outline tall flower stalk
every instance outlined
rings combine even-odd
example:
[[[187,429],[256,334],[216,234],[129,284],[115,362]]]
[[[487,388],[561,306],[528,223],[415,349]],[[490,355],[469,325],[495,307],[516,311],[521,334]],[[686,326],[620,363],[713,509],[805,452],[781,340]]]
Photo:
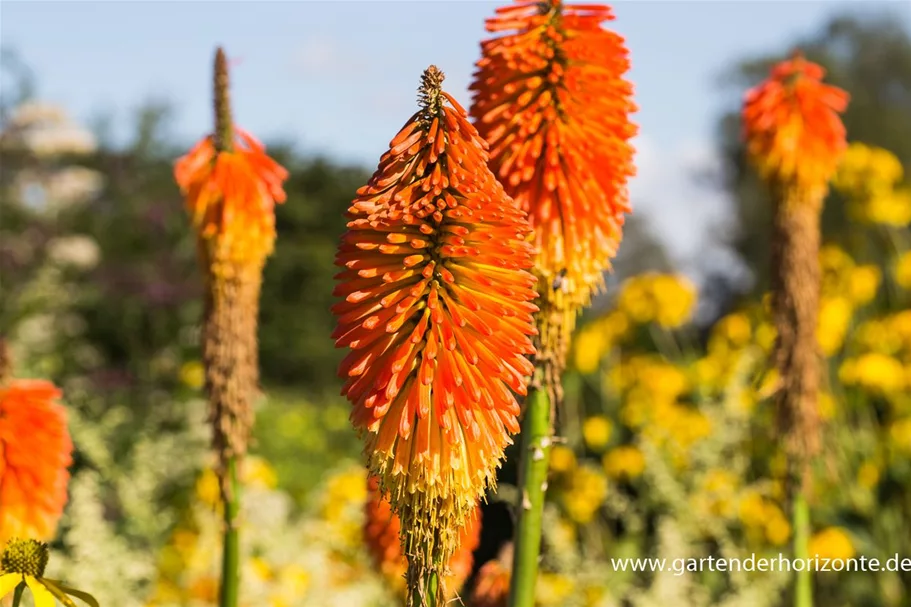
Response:
[[[202,336],[202,349],[214,449],[217,455],[225,523],[222,582],[220,600],[221,607],[236,607],[239,588],[239,540],[238,536],[239,488],[237,477],[238,462],[246,452],[254,419],[252,402],[258,392],[257,322],[262,271],[266,260],[274,248],[275,232],[274,205],[285,200],[282,183],[288,172],[267,156],[262,145],[251,136],[234,125],[231,115],[227,61],[221,47],[216,52],[214,70],[215,130],[175,163],[175,178],[186,198],[186,206],[197,234],[198,255],[205,279],[206,289]]]
[[[604,286],[603,274],[620,244],[625,213],[630,211],[626,181],[634,175],[632,138],[638,130],[628,116],[637,109],[632,100],[632,85],[623,77],[630,64],[622,36],[601,27],[603,21],[614,19],[609,7],[601,5],[574,5],[555,0],[524,2],[500,9],[485,23],[488,31],[501,34],[482,43],[482,53],[471,89],[475,92],[471,113],[478,130],[491,147],[491,169],[520,207],[527,212],[534,230],[535,264],[541,310],[537,316],[536,371],[523,422],[523,447],[520,468],[521,499],[519,506],[510,597],[511,605],[532,606],[539,551],[549,452],[553,442],[555,413],[562,398],[561,381],[572,331],[579,313]]]
[[[495,472],[514,433],[518,432],[519,406],[513,393],[524,394],[533,368],[526,356],[533,353],[535,278],[525,270],[532,265],[529,223],[488,169],[486,147],[459,104],[442,89],[443,73],[433,65],[422,74],[418,109],[391,142],[369,183],[358,190],[335,262],[341,269],[335,294],[343,299],[332,308],[338,322],[334,335],[337,346],[351,348],[338,372],[345,381],[343,391],[353,405],[352,422],[364,437],[368,467],[400,520],[402,548],[408,560],[406,579],[409,606],[437,607],[444,604],[447,565],[458,545],[460,532],[487,488],[495,484]]]
[[[820,218],[829,182],[846,147],[845,129],[838,115],[847,107],[848,95],[843,90],[822,83],[823,69],[796,53],[792,58],[774,66],[768,79],[746,94],[742,115],[744,136],[749,157],[768,186],[774,207],[772,237],[772,308],[777,334],[775,361],[781,381],[776,397],[778,425],[790,463],[789,488],[793,506],[795,556],[806,558],[810,519],[807,497],[811,460],[820,450],[820,421],[817,401],[820,378],[820,355],[816,335],[818,321],[821,281],[819,264]],[[812,603],[812,582],[809,569],[798,573],[795,600],[797,607],[809,607]]]

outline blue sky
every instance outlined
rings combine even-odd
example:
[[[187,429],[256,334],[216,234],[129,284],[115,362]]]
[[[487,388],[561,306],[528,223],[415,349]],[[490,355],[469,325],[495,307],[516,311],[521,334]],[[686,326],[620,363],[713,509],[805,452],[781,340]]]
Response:
[[[189,143],[211,127],[209,74],[214,46],[221,43],[235,63],[232,74],[235,117],[240,124],[264,140],[293,139],[302,151],[317,152],[373,167],[393,135],[414,110],[418,75],[433,62],[447,73],[447,89],[468,106],[467,88],[484,33],[483,22],[500,3],[467,0],[377,1],[111,2],[4,0],[0,25],[3,44],[16,49],[37,75],[40,98],[62,104],[81,122],[104,112],[114,115],[117,132],[128,133],[132,111],[147,98],[173,100],[177,111],[173,134]],[[718,88],[719,72],[739,57],[784,48],[798,37],[815,32],[831,15],[844,10],[867,13],[889,8],[911,25],[908,4],[896,2],[660,1],[614,2],[617,19],[609,26],[626,36],[634,66],[630,74],[640,108],[639,175],[633,185],[634,201],[654,220],[659,232],[678,233],[672,246],[683,259],[699,248],[700,233],[679,237],[680,222],[710,226],[723,201],[689,182],[692,170],[712,165],[712,135],[719,109],[736,99]]]

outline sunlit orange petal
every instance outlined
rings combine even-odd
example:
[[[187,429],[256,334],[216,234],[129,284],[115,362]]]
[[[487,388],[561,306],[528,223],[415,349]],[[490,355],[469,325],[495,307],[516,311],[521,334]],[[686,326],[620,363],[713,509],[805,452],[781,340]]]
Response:
[[[0,546],[13,537],[26,537],[41,540],[52,540],[67,500],[67,486],[73,446],[68,430],[64,408],[55,402],[62,394],[51,382],[37,380],[12,380],[0,386]]]

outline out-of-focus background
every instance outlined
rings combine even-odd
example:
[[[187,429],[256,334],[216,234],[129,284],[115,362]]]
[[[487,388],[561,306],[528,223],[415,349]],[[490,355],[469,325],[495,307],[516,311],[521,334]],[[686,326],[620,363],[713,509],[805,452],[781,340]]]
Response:
[[[344,227],[343,212],[413,108],[419,74],[431,62],[445,70],[447,89],[464,104],[484,25],[496,5],[486,2],[7,2],[2,3],[2,103],[0,107],[0,333],[10,338],[19,377],[48,377],[63,388],[76,449],[67,511],[55,547],[53,574],[76,581],[110,607],[214,605],[220,548],[216,482],[211,471],[197,334],[202,305],[194,242],[172,174],[172,162],[211,128],[210,69],[215,46],[223,44],[231,61],[235,116],[290,172],[287,203],[277,208],[278,243],[266,269],[261,306],[261,368],[265,397],[257,412],[256,444],[245,466],[244,601],[247,606],[395,605],[395,586],[377,572],[362,544],[365,473],[335,371],[340,356],[330,338],[334,251]],[[620,2],[612,26],[628,39],[638,103],[637,176],[631,186],[634,208],[607,292],[586,315],[576,336],[561,427],[567,441],[555,450],[539,605],[664,605],[756,607],[786,604],[789,586],[786,574],[700,572],[682,576],[613,570],[611,557],[677,558],[788,553],[791,530],[783,499],[784,463],[772,430],[770,395],[776,381],[766,359],[775,336],[762,298],[767,289],[768,200],[743,158],[737,113],[744,92],[796,46],[829,70],[828,80],[852,94],[845,122],[852,143],[827,204],[824,219],[824,289],[819,338],[828,363],[822,410],[828,426],[813,493],[814,534],[810,552],[832,557],[911,557],[911,92],[911,14],[907,3],[729,2]],[[911,606],[911,572],[817,574],[819,606]],[[506,463],[499,493],[489,498],[475,570],[494,557],[511,532],[506,504],[514,499],[514,468]]]

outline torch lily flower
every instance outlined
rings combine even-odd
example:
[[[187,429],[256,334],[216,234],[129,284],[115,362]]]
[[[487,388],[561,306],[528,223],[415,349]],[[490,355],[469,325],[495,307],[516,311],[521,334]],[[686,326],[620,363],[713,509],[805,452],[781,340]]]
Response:
[[[501,35],[482,42],[482,52],[471,88],[475,97],[470,112],[479,133],[490,144],[490,167],[519,206],[527,212],[534,231],[535,266],[541,303],[539,360],[552,359],[557,377],[563,367],[570,335],[578,313],[603,286],[603,272],[608,269],[620,243],[625,214],[631,212],[626,181],[634,175],[632,138],[638,130],[628,116],[637,109],[632,100],[633,86],[623,77],[630,64],[622,36],[602,28],[601,23],[614,18],[609,6],[565,3],[556,0],[522,2],[496,10],[496,15],[486,21],[487,30]]]
[[[535,278],[525,270],[531,266],[530,225],[487,168],[486,147],[459,104],[442,89],[443,73],[433,65],[421,77],[420,108],[394,138],[369,183],[360,189],[348,213],[350,220],[335,261],[342,268],[335,294],[344,299],[332,308],[339,323],[333,335],[337,346],[352,349],[340,366],[344,393],[353,404],[352,422],[365,436],[368,464],[401,521],[405,553],[409,556],[408,587],[415,593],[441,574],[458,544],[459,532],[487,487],[495,483],[495,472],[518,425],[519,406],[513,393],[526,394],[526,380],[534,368],[525,356],[533,354]]]
[[[820,66],[807,60],[798,52],[793,57],[774,66],[768,79],[747,92],[742,112],[743,132],[749,156],[764,179],[790,184],[795,188],[805,192],[804,199],[820,205],[847,145],[845,128],[838,114],[845,111],[849,98],[846,92],[836,87],[822,83],[825,70]]]

